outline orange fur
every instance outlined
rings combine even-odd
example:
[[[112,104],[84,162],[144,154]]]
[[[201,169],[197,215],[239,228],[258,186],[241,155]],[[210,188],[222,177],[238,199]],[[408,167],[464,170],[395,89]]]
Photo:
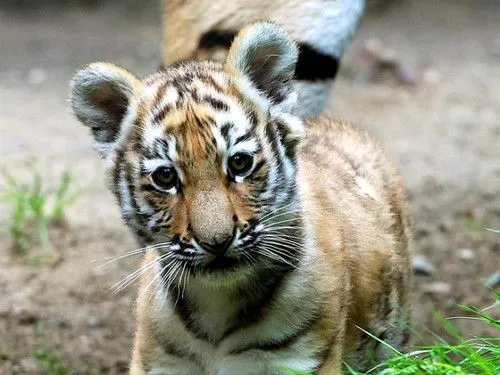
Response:
[[[342,123],[326,120],[310,121],[308,133],[300,151],[298,182],[307,187],[303,193],[304,214],[311,223],[315,240],[321,250],[317,258],[305,265],[313,278],[318,297],[328,298],[327,309],[321,312],[322,317],[312,328],[319,343],[334,341],[318,374],[340,374],[342,362],[358,344],[362,333],[356,326],[368,327],[371,322],[379,320],[380,325],[384,323],[377,313],[380,295],[387,286],[397,289],[405,296],[402,302],[408,309],[407,299],[409,256],[407,246],[398,249],[398,244],[409,241],[409,232],[407,220],[407,206],[399,176],[378,147],[362,132]],[[343,158],[362,165],[378,164],[377,170],[369,171],[373,175],[371,180],[376,197],[366,196]],[[139,318],[137,322],[136,339],[136,350],[148,354],[156,344],[149,327],[150,320]],[[138,299],[138,317],[146,316],[153,309],[151,299]],[[394,219],[391,210],[395,210],[405,219],[401,227],[393,227]],[[148,284],[154,275],[153,270],[141,280],[139,289]],[[404,282],[398,285],[392,276],[399,273],[404,274]],[[145,263],[155,256],[151,253],[145,257]]]
[[[405,323],[408,318],[409,262],[411,243],[407,203],[400,177],[377,143],[364,132],[342,122],[321,118],[303,123],[286,111],[294,96],[289,86],[297,53],[295,45],[276,25],[267,23],[248,26],[236,39],[225,66],[208,62],[193,62],[159,73],[139,82],[129,73],[109,65],[94,64],[76,75],[72,107],[82,122],[92,128],[97,144],[107,156],[110,186],[117,197],[128,225],[149,247],[144,257],[135,314],[136,329],[130,374],[189,374],[226,375],[235,373],[267,375],[280,373],[276,366],[288,365],[323,375],[341,374],[343,360],[362,369],[371,365],[372,354],[379,361],[388,354],[359,327],[403,350],[408,337]],[[255,168],[239,179],[229,169],[228,160],[244,150]],[[177,171],[176,183],[166,188],[157,185],[153,174],[164,169]],[[231,244],[219,255],[204,243],[216,246],[231,235]],[[100,100],[104,97],[116,98],[116,105]],[[222,260],[221,268],[209,266]]]

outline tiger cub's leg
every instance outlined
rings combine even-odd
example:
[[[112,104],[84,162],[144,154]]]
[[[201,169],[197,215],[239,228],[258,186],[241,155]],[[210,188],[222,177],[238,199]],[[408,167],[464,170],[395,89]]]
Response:
[[[409,325],[408,327],[409,312],[408,295],[407,291],[409,279],[399,270],[385,273],[383,277],[384,281],[380,294],[375,305],[377,307],[370,322],[369,326],[362,328],[367,331],[361,334],[360,342],[357,348],[349,357],[349,363],[353,365],[357,370],[366,371],[372,367],[383,362],[395,354],[391,347],[399,351],[404,351],[408,342],[409,336]]]

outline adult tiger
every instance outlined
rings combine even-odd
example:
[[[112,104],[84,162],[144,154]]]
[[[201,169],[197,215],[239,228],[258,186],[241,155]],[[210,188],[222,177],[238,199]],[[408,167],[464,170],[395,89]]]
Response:
[[[299,115],[310,116],[319,114],[325,106],[343,54],[354,34],[364,10],[365,0],[233,0],[229,1],[213,0],[192,1],[182,0],[163,0],[163,62],[164,66],[190,58],[213,59],[223,62],[232,41],[240,29],[252,21],[263,20],[271,20],[281,25],[298,44],[299,54],[295,75],[295,89],[300,98]]]

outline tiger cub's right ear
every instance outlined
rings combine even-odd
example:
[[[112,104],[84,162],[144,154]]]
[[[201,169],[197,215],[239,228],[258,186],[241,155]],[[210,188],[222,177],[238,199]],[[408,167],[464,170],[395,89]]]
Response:
[[[73,112],[80,122],[91,129],[97,148],[103,152],[116,141],[122,128],[123,121],[127,113],[131,99],[141,90],[142,82],[126,70],[107,63],[93,63],[76,73],[71,83],[71,104]]]
[[[231,46],[225,66],[227,72],[235,78],[242,94],[252,101],[260,104],[265,110],[273,108],[279,112],[293,112],[296,99],[292,84],[298,57],[298,49],[295,43],[281,26],[268,21],[251,24],[240,31]]]

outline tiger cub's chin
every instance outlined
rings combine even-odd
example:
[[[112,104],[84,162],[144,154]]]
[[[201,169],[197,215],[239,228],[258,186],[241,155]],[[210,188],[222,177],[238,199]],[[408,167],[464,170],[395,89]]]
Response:
[[[265,22],[247,26],[234,40],[224,65],[214,62],[192,61],[170,67],[143,80],[118,67],[103,63],[90,64],[73,78],[71,104],[76,117],[92,131],[96,148],[106,161],[108,185],[119,202],[126,223],[141,242],[149,245],[143,259],[135,319],[136,329],[131,368],[131,374],[284,374],[288,369],[325,374],[340,374],[343,360],[361,370],[386,356],[384,348],[357,327],[363,328],[401,350],[407,341],[410,236],[406,199],[400,178],[377,144],[364,133],[344,123],[321,119],[304,123],[294,115],[298,101],[292,84],[298,53],[295,43],[276,24]]]

